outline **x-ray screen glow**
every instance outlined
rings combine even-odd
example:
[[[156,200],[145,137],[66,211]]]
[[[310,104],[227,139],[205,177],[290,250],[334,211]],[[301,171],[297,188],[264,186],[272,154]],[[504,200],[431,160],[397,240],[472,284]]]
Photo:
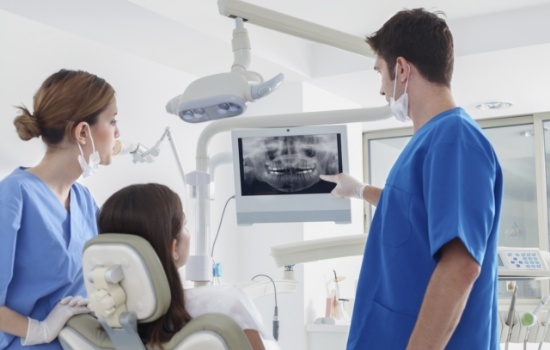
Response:
[[[348,224],[351,220],[350,199],[334,198],[330,194],[335,185],[320,179],[319,174],[337,174],[341,172],[348,172],[347,129],[345,125],[323,126],[237,130],[232,132],[235,178],[237,217],[238,224],[247,225],[255,223],[285,222],[332,221]]]

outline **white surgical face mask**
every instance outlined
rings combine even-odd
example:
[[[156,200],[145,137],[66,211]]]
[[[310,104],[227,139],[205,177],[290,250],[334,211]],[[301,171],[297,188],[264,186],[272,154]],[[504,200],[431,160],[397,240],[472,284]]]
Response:
[[[93,152],[90,154],[88,162],[85,161],[84,154],[82,149],[79,143],[77,143],[80,151],[80,155],[78,155],[78,161],[81,168],[83,172],[82,177],[88,177],[92,175],[97,171],[100,161],[100,157],[98,152],[95,147],[91,131],[91,129],[88,124],[88,130],[89,128]]]
[[[405,89],[403,94],[396,101],[395,99],[397,78],[398,64],[396,64],[396,68],[394,84],[394,88],[393,97],[390,98],[390,108],[396,119],[402,122],[406,122],[410,120],[408,113],[408,109],[409,105],[407,89],[408,85],[408,77],[405,85]],[[409,75],[410,73],[410,65],[409,67]]]

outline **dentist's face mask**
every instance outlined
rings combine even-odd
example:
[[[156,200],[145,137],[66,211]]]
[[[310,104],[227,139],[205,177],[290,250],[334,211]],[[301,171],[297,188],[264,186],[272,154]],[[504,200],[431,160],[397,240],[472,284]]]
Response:
[[[100,157],[98,152],[95,148],[90,126],[87,125],[90,132],[90,136],[92,145],[93,152],[90,154],[88,162],[85,161],[84,154],[82,148],[78,142],[77,144],[80,151],[80,155],[78,155],[78,161],[81,168],[83,172],[82,177],[88,177],[92,175],[97,171],[100,161]]]
[[[409,105],[407,89],[408,85],[409,75],[406,82],[404,92],[396,101],[395,98],[396,90],[396,86],[398,78],[397,79],[398,64],[396,64],[395,74],[394,87],[393,97],[390,98],[390,108],[396,119],[402,122],[406,122],[410,120],[408,113],[408,109]],[[409,74],[410,76],[410,65],[409,67]]]

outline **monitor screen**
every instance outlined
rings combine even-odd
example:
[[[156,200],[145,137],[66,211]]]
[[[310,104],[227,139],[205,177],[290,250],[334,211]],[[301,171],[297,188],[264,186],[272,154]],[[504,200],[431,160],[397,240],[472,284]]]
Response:
[[[319,174],[337,174],[341,172],[348,172],[347,129],[345,125],[296,127],[236,130],[232,132],[235,178],[237,217],[238,224],[247,225],[255,223],[285,222],[332,221],[348,224],[351,220],[350,199],[334,198],[329,194],[336,184],[320,180]]]

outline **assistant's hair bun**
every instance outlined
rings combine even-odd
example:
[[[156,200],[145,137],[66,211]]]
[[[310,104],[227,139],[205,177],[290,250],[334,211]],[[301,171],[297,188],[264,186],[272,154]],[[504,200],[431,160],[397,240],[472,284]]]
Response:
[[[41,130],[38,121],[36,117],[32,115],[26,107],[17,107],[20,111],[19,115],[15,117],[14,122],[16,129],[18,134],[21,139],[26,141],[31,139],[35,137],[39,137],[41,134]]]

